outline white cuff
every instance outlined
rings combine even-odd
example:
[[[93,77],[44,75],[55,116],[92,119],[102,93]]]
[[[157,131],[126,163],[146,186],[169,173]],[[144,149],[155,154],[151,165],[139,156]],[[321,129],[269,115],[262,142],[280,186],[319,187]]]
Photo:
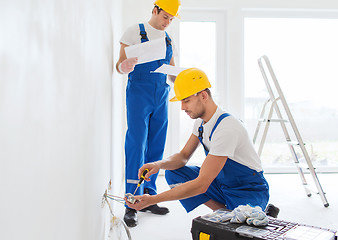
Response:
[[[118,66],[118,70],[121,74],[125,74],[124,70],[123,72],[121,68],[122,63],[121,62]]]

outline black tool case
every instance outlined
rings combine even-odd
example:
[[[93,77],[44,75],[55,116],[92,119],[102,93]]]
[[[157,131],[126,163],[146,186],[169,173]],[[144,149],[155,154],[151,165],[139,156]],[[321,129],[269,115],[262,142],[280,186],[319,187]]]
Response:
[[[245,223],[231,223],[228,221],[223,223],[210,221],[202,217],[198,217],[193,219],[191,231],[193,240],[225,240],[248,239],[255,240],[259,239],[272,240],[289,240],[298,239],[297,234],[303,239],[330,240],[337,240],[337,231],[316,227],[280,220],[275,218],[269,217],[269,223],[267,226],[261,227],[250,226]]]

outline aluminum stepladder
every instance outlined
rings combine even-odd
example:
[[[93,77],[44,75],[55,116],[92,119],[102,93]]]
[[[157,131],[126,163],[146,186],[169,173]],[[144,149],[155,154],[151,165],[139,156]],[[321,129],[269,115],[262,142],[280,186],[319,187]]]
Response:
[[[279,122],[281,126],[289,148],[306,193],[309,198],[312,192],[318,193],[325,207],[330,206],[317,176],[316,172],[301,136],[289,108],[271,65],[268,57],[264,55],[258,59],[258,64],[269,93],[269,98],[263,106],[253,139],[255,145],[257,138],[262,123],[266,123],[265,124],[258,150],[258,155],[261,156],[261,155],[268,131],[271,122]],[[308,169],[311,175],[317,190],[316,192],[310,189],[304,174],[304,168]],[[295,150],[295,146],[300,147],[301,151],[306,162],[307,166],[302,166]],[[286,123],[290,123],[292,129],[296,138],[296,141],[292,141]],[[280,108],[284,109],[287,118],[283,118]],[[265,109],[270,104],[270,108],[268,114],[265,113]],[[277,118],[272,119],[274,111]],[[282,106],[279,106],[280,102]]]

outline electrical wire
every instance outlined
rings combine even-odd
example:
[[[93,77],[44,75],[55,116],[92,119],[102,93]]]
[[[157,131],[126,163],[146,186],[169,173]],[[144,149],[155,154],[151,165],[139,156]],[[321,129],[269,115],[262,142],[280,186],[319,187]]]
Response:
[[[125,202],[124,198],[121,197],[108,194],[105,193],[104,197],[105,195],[105,197],[120,203],[125,204]]]
[[[121,197],[108,194],[107,195],[107,191],[106,190],[102,198],[102,206],[103,208],[105,203],[107,203],[108,206],[110,211],[111,217],[112,215],[111,222],[111,226],[108,238],[110,239],[112,234],[113,234],[114,229],[116,229],[120,235],[119,239],[125,239],[125,234],[127,234],[127,236],[128,240],[132,240],[131,235],[131,234],[128,227],[126,226],[125,222],[114,215],[111,205],[108,199],[113,200],[120,203],[124,204],[125,202],[123,198]],[[124,235],[121,231],[121,226],[119,225],[122,225],[122,227],[125,231],[125,233]]]

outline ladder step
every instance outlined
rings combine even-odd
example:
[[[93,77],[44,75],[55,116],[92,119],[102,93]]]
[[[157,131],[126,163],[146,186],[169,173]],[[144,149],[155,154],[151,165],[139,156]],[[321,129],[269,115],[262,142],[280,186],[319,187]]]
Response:
[[[305,188],[309,191],[316,194],[319,194],[319,192],[313,188],[314,187],[307,184],[303,184],[304,188]],[[323,194],[326,194],[324,191]]]
[[[300,168],[309,170],[309,169],[308,165],[304,163],[299,162],[294,164],[296,165],[296,166]]]
[[[286,142],[290,145],[296,146],[300,146],[300,143],[297,141],[286,140],[288,141]],[[305,143],[304,144],[305,146]]]
[[[261,118],[263,119],[259,119],[258,121],[263,122],[288,122],[288,120],[282,119],[271,119]]]

